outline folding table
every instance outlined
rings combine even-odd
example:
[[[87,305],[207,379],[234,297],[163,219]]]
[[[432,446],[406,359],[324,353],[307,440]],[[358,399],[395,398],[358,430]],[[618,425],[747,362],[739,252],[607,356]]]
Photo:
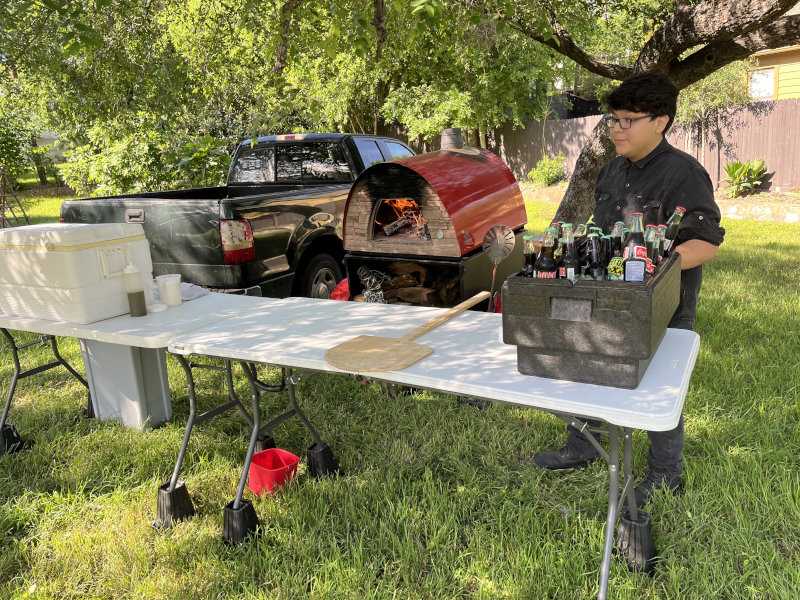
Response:
[[[127,314],[87,324],[78,324],[0,313],[0,330],[11,348],[14,365],[14,371],[0,421],[0,454],[19,446],[21,439],[14,426],[6,422],[17,384],[20,379],[60,366],[64,367],[86,387],[88,382],[60,355],[56,337],[75,337],[81,339],[146,349],[164,349],[171,337],[221,320],[239,312],[244,312],[263,303],[266,299],[215,293],[211,293],[163,311],[135,318]],[[27,370],[20,368],[19,350],[35,344],[50,342],[55,360]],[[9,330],[42,334],[40,338],[19,346]]]
[[[526,376],[517,372],[516,347],[501,343],[501,315],[468,311],[414,341],[435,348],[432,355],[403,370],[383,373],[353,373],[388,382],[548,411],[588,433],[609,466],[609,496],[598,598],[606,598],[617,515],[626,500],[634,521],[636,517],[632,480],[632,429],[661,431],[673,429],[678,423],[699,348],[699,336],[691,331],[668,329],[639,386],[632,390]],[[241,362],[250,384],[254,407],[253,429],[235,500],[225,509],[251,511],[233,532],[234,540],[254,529],[258,522],[250,503],[242,497],[250,462],[261,426],[257,407],[259,392],[252,365],[258,363],[283,367],[288,374],[285,380],[294,407],[294,385],[309,374],[292,372],[295,368],[313,373],[344,373],[325,362],[325,350],[361,334],[400,337],[424,322],[442,313],[444,309],[293,298],[264,304],[258,308],[172,338],[167,349],[178,356],[199,355]],[[608,451],[601,446],[596,435],[600,430],[588,431],[585,420],[594,419],[608,423]],[[624,484],[620,492],[620,456],[624,467]],[[173,478],[177,481],[183,447]],[[190,370],[186,373],[193,393]],[[618,440],[622,433],[622,450]]]

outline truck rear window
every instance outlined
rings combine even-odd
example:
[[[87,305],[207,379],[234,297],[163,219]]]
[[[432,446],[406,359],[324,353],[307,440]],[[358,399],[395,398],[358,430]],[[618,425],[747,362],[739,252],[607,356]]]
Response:
[[[318,143],[269,146],[241,150],[231,171],[229,183],[263,183],[289,181],[318,182],[347,182],[352,181],[351,171],[341,147],[336,143]]]

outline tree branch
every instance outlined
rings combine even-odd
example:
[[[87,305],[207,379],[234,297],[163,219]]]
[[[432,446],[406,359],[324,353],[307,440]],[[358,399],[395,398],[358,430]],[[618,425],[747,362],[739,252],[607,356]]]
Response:
[[[374,0],[374,14],[372,23],[376,30],[376,39],[375,62],[376,64],[381,62],[383,49],[384,45],[387,40],[385,4],[385,0]]]
[[[682,89],[696,82],[729,63],[744,59],[758,51],[781,47],[800,39],[800,14],[784,17],[760,29],[734,39],[716,41],[709,44],[672,66],[669,71],[669,76],[678,88]]]
[[[686,51],[699,45],[715,46],[719,43],[725,44],[734,39],[766,27],[776,21],[796,4],[796,0],[706,0],[694,6],[682,2],[677,4],[674,14],[658,28],[642,48],[634,67],[635,73],[658,69],[669,72],[673,63]]]
[[[280,12],[282,18],[280,24],[280,39],[276,47],[276,55],[272,70],[276,74],[281,75],[285,69],[288,59],[288,47],[289,29],[291,25],[294,11],[303,3],[303,0],[287,0],[282,7]]]
[[[549,21],[554,33],[553,37],[546,38],[537,30],[532,27],[521,17],[514,18],[503,16],[499,18],[531,39],[551,48],[571,59],[579,65],[591,72],[607,78],[622,80],[633,74],[633,69],[599,59],[588,54],[579,47],[551,14]]]

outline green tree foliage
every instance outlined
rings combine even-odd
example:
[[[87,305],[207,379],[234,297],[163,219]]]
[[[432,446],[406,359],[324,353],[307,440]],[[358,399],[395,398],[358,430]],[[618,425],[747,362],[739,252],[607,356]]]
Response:
[[[19,175],[26,169],[32,166],[31,154],[33,150],[31,143],[36,134],[30,111],[21,99],[22,93],[16,82],[0,82],[0,165],[5,171],[10,181],[15,184]]]
[[[33,91],[39,125],[52,129],[79,150],[82,177],[99,190],[158,185],[179,176],[165,162],[143,160],[152,153],[180,153],[186,143],[207,136],[224,141],[228,152],[241,137],[295,130],[379,131],[384,123],[395,123],[428,140],[445,126],[459,126],[475,133],[544,113],[547,93],[559,78],[568,87],[599,84],[588,75],[610,82],[653,67],[667,72],[681,89],[691,85],[731,62],[798,37],[800,17],[783,17],[793,0],[703,0],[695,3],[613,0],[607,3],[473,0],[164,0],[9,0],[0,6],[0,78],[16,77]],[[592,173],[614,151],[599,133],[590,146],[589,171],[577,167],[572,180],[593,181]],[[168,169],[165,175],[126,174],[119,161],[128,154],[155,168]],[[581,188],[579,208],[592,199]]]

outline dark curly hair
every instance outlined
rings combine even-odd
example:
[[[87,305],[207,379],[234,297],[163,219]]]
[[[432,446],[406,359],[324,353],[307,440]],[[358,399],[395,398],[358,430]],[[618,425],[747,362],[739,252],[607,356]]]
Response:
[[[678,90],[665,74],[659,71],[654,71],[630,77],[624,81],[607,96],[606,101],[611,110],[624,110],[635,112],[649,113],[656,116],[667,115],[669,119],[663,133],[667,132],[673,123],[677,108]]]

